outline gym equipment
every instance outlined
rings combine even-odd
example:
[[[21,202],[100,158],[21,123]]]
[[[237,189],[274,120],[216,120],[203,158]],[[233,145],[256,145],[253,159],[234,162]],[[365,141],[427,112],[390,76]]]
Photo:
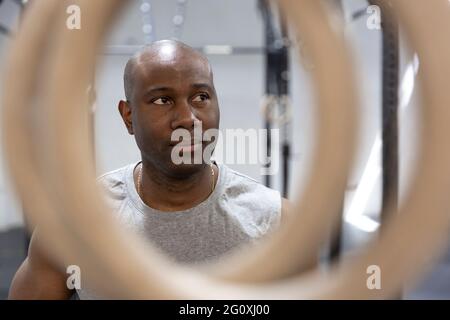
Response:
[[[288,193],[289,179],[289,163],[291,151],[291,107],[288,89],[289,87],[289,66],[287,25],[283,22],[279,8],[268,0],[259,0],[259,7],[264,21],[266,57],[266,75],[265,96],[262,102],[262,111],[265,121],[264,126],[268,133],[271,130],[273,125],[277,124],[280,128],[282,164],[282,196],[287,197]],[[266,153],[270,156],[272,147],[270,133],[266,142]],[[271,187],[271,175],[265,175],[265,185]],[[279,107],[281,115],[274,117],[275,109]],[[267,167],[271,166],[270,161],[264,165]]]

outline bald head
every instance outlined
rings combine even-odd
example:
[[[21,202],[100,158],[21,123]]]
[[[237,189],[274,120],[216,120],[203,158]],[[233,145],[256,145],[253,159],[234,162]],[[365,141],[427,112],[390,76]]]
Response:
[[[161,65],[168,64],[166,65],[175,64],[178,62],[186,63],[200,63],[205,65],[209,70],[212,79],[212,69],[208,60],[205,56],[191,47],[179,41],[171,40],[160,40],[146,46],[129,59],[126,65],[124,73],[124,84],[125,94],[127,101],[132,101],[133,91],[135,84],[136,78],[145,67],[157,64]]]

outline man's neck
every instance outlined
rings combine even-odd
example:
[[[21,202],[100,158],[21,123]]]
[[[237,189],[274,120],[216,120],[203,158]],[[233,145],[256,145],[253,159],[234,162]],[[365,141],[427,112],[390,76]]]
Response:
[[[143,160],[141,164],[136,167],[134,179],[137,190],[140,190],[140,196],[144,203],[155,209],[163,211],[177,211],[189,209],[197,205],[206,199],[212,193],[213,179],[217,174],[212,175],[211,167],[205,164],[202,168],[188,177],[180,178],[172,177],[165,174],[161,171],[157,169],[149,162]],[[140,179],[140,186],[137,185]],[[139,174],[142,177],[139,179]],[[216,174],[216,168],[214,170]]]

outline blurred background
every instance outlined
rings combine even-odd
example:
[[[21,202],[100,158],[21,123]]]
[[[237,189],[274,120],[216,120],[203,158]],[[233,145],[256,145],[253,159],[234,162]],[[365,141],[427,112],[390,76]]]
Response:
[[[229,165],[233,168],[284,193],[290,200],[300,192],[309,169],[309,162],[314,143],[314,99],[310,81],[310,74],[314,67],[310,64],[307,52],[308,44],[298,38],[295,45],[278,41],[284,40],[277,16],[264,0],[132,0],[127,10],[120,18],[106,41],[95,76],[96,102],[93,117],[97,169],[99,174],[121,167],[138,160],[140,156],[132,136],[128,135],[117,109],[118,101],[124,98],[123,85],[123,69],[129,57],[145,44],[159,39],[178,39],[205,53],[211,62],[221,110],[221,129],[260,129],[268,127],[261,109],[266,94],[288,95],[291,101],[292,113],[287,124],[270,123],[271,127],[281,129],[284,146],[288,146],[289,155],[282,145],[278,150],[281,160],[279,173],[268,178],[260,174],[261,164]],[[371,27],[374,15],[367,0],[328,0],[330,9],[343,25],[343,34],[352,50],[354,65],[360,87],[360,120],[359,148],[342,207],[342,228],[339,236],[330,240],[330,246],[324,250],[323,261],[355,252],[376,235],[381,221],[380,213],[383,203],[382,121],[383,89],[383,37],[381,28]],[[416,75],[420,70],[420,59],[408,47],[400,29],[398,80],[398,166],[397,179],[392,177],[392,184],[398,184],[400,202],[408,182],[410,169],[414,164],[418,129],[418,94],[415,84]],[[0,299],[6,299],[12,277],[26,255],[28,237],[22,215],[21,206],[9,181],[8,170],[4,162],[4,154],[0,145]],[[450,299],[450,257],[444,256],[441,262],[417,283],[411,284],[398,296],[403,299],[430,298]],[[0,74],[5,65],[8,48],[20,23],[21,15],[26,11],[27,1],[3,0],[0,4]],[[278,82],[287,87],[279,92],[271,86],[270,77],[278,72]],[[277,68],[268,63],[274,56],[286,59]],[[296,50],[296,46],[302,47],[300,53]],[[0,96],[3,87],[0,82]]]

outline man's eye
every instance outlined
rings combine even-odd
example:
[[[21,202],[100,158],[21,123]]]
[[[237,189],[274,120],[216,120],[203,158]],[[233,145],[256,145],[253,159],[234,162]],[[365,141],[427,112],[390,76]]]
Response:
[[[161,98],[156,99],[151,102],[155,104],[162,105],[169,104],[170,102],[169,98],[165,97],[161,97]]]
[[[203,102],[209,99],[209,95],[205,94],[200,94],[195,97],[194,96],[193,102]]]

